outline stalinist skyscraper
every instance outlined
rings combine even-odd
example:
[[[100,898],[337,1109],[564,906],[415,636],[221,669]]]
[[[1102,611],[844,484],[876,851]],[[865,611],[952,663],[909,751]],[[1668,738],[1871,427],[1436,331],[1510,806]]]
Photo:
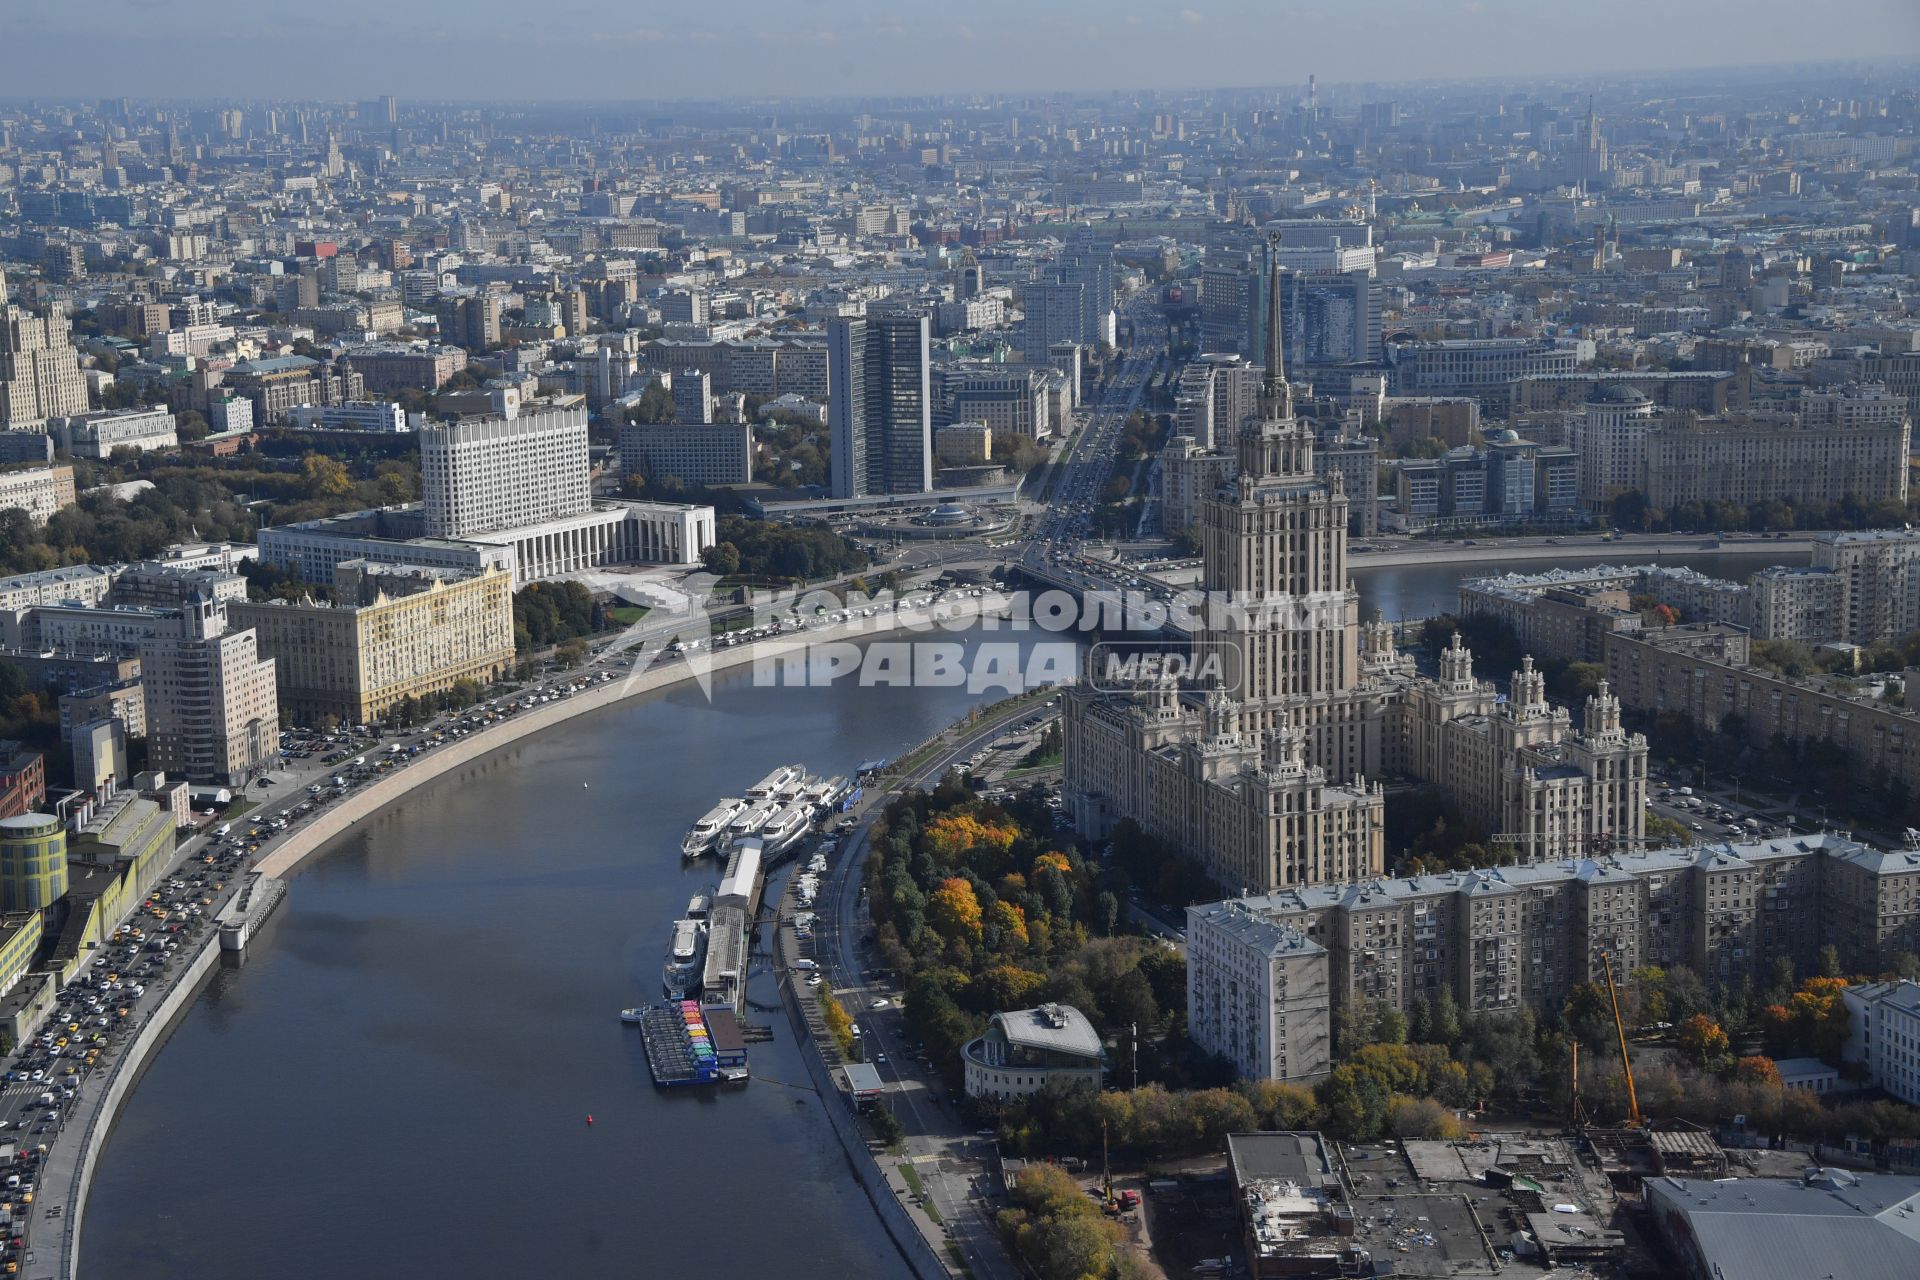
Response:
[[[0,429],[31,429],[41,427],[48,418],[86,413],[90,407],[87,389],[70,337],[70,321],[56,308],[43,317],[9,303],[4,277],[0,275]]]
[[[1240,730],[1263,734],[1289,727],[1305,737],[1307,756],[1338,778],[1381,771],[1378,700],[1356,692],[1361,680],[1358,600],[1347,575],[1347,500],[1340,475],[1315,476],[1312,430],[1294,416],[1292,387],[1286,376],[1275,236],[1268,251],[1266,348],[1260,415],[1243,429],[1236,443],[1237,477],[1200,504],[1197,526],[1208,598],[1231,607],[1210,612],[1201,651],[1219,654],[1223,670],[1218,685],[1235,701]]]
[[[1411,774],[1443,786],[1466,811],[1493,828],[1521,832],[1520,858],[1556,857],[1606,842],[1631,847],[1643,836],[1645,739],[1620,733],[1614,702],[1603,688],[1585,733],[1575,733],[1565,712],[1548,708],[1531,667],[1519,674],[1540,732],[1521,736],[1490,731],[1505,722],[1492,689],[1471,679],[1470,656],[1459,650],[1447,686],[1418,675],[1384,624],[1361,624],[1347,565],[1347,498],[1339,475],[1315,475],[1312,430],[1296,418],[1284,362],[1277,238],[1268,247],[1266,357],[1259,414],[1236,440],[1236,475],[1199,505],[1205,600],[1193,654],[1200,677],[1188,688],[1165,682],[1129,689],[1073,688],[1065,703],[1066,793],[1082,831],[1097,835],[1124,818],[1181,847],[1228,893],[1368,879],[1385,869],[1382,776]]]
[[[1368,678],[1363,660],[1357,600],[1346,575],[1346,498],[1337,479],[1314,475],[1311,431],[1296,419],[1282,354],[1278,267],[1270,246],[1267,265],[1268,329],[1260,414],[1237,438],[1238,475],[1201,504],[1198,523],[1208,608],[1195,655],[1213,666],[1203,688],[1181,690],[1165,685],[1132,693],[1100,693],[1084,686],[1071,692],[1066,711],[1067,786],[1084,828],[1097,831],[1125,816],[1182,845],[1228,890],[1358,879],[1384,869],[1382,788],[1366,779],[1380,769],[1389,684]],[[1393,671],[1406,667],[1388,645],[1383,654]]]

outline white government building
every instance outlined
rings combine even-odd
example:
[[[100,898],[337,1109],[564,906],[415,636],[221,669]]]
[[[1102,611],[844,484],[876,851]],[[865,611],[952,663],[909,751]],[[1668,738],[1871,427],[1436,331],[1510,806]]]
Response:
[[[268,563],[297,568],[308,582],[331,582],[334,565],[357,558],[461,569],[498,565],[512,569],[515,587],[607,565],[641,563],[694,566],[717,535],[712,507],[662,502],[596,501],[592,498],[586,409],[577,405],[536,405],[513,416],[487,416],[425,426],[418,432],[424,501],[416,507],[359,513],[259,532],[261,555]]]

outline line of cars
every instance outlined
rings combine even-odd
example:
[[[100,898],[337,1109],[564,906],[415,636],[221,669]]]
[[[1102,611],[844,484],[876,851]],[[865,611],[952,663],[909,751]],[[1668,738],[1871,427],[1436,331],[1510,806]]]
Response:
[[[818,612],[810,617],[792,612],[769,619],[765,626],[736,629],[706,638],[676,639],[667,646],[666,653],[669,658],[681,657],[687,652],[709,647],[718,650],[763,639],[792,634],[809,628],[858,621],[887,613],[890,605],[884,603],[847,609]],[[984,598],[986,588],[935,584],[906,593],[895,604],[909,609],[929,607],[949,599]]]
[[[1661,789],[1657,801],[1691,816],[1697,815],[1702,821],[1687,821],[1688,828],[1696,832],[1705,832],[1708,823],[1718,823],[1726,828],[1728,834],[1759,836],[1778,834],[1783,828],[1771,825],[1754,816],[1745,816],[1726,806],[1709,798],[1694,795],[1692,788],[1687,786],[1668,786]],[[1656,797],[1649,796],[1648,807],[1655,805]]]
[[[20,1046],[0,1077],[8,1086],[27,1086],[17,1122],[10,1113],[0,1125],[21,1130],[10,1164],[0,1163],[0,1274],[15,1275],[25,1255],[24,1208],[32,1203],[39,1169],[81,1087],[107,1052],[125,1037],[150,986],[164,979],[176,955],[211,924],[214,901],[234,876],[245,871],[246,859],[236,849],[222,853],[208,849],[170,873],[96,952],[90,965],[59,992],[45,1027]]]
[[[378,747],[379,732],[366,726],[355,726],[355,734],[314,734],[296,729],[282,735],[282,760],[311,757],[316,751],[336,743],[344,744],[322,757],[322,764],[341,765],[340,772],[308,785],[306,799],[291,803],[277,813],[263,813],[252,819],[244,832],[236,832],[237,823],[224,823],[215,829],[215,839],[230,848],[256,852],[262,842],[318,808],[347,795],[352,789],[436,747],[480,730],[530,708],[583,691],[594,683],[612,680],[609,672],[574,679],[558,686],[540,688],[478,704],[462,712],[451,712],[410,733],[418,739],[410,744],[391,742],[383,749]],[[263,789],[274,785],[268,777],[256,783]]]

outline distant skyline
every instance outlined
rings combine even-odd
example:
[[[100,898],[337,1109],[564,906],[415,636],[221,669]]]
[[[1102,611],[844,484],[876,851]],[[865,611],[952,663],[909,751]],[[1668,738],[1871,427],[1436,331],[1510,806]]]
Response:
[[[5,96],[354,99],[385,93],[418,99],[552,101],[1049,92],[1111,89],[1288,85],[1315,73],[1323,83],[1497,77],[1512,79],[1848,59],[1920,57],[1920,0],[1606,0],[976,0],[964,7],[865,0],[724,0],[704,5],[574,0],[333,0],[324,6],[268,0],[110,0],[92,5],[0,0],[0,47],[6,50]]]

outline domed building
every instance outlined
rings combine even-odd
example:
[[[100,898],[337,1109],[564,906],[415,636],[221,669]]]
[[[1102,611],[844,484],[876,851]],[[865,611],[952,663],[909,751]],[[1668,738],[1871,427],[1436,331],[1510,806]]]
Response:
[[[1656,406],[1642,391],[1623,381],[1598,384],[1586,401],[1582,418],[1574,423],[1572,443],[1578,458],[1581,505],[1589,510],[1603,511],[1619,494],[1644,488],[1647,455],[1645,438],[1664,422]]]
[[[962,505],[949,503],[937,506],[921,518],[921,523],[935,526],[952,527],[970,524],[976,520],[975,512],[970,508]]]

